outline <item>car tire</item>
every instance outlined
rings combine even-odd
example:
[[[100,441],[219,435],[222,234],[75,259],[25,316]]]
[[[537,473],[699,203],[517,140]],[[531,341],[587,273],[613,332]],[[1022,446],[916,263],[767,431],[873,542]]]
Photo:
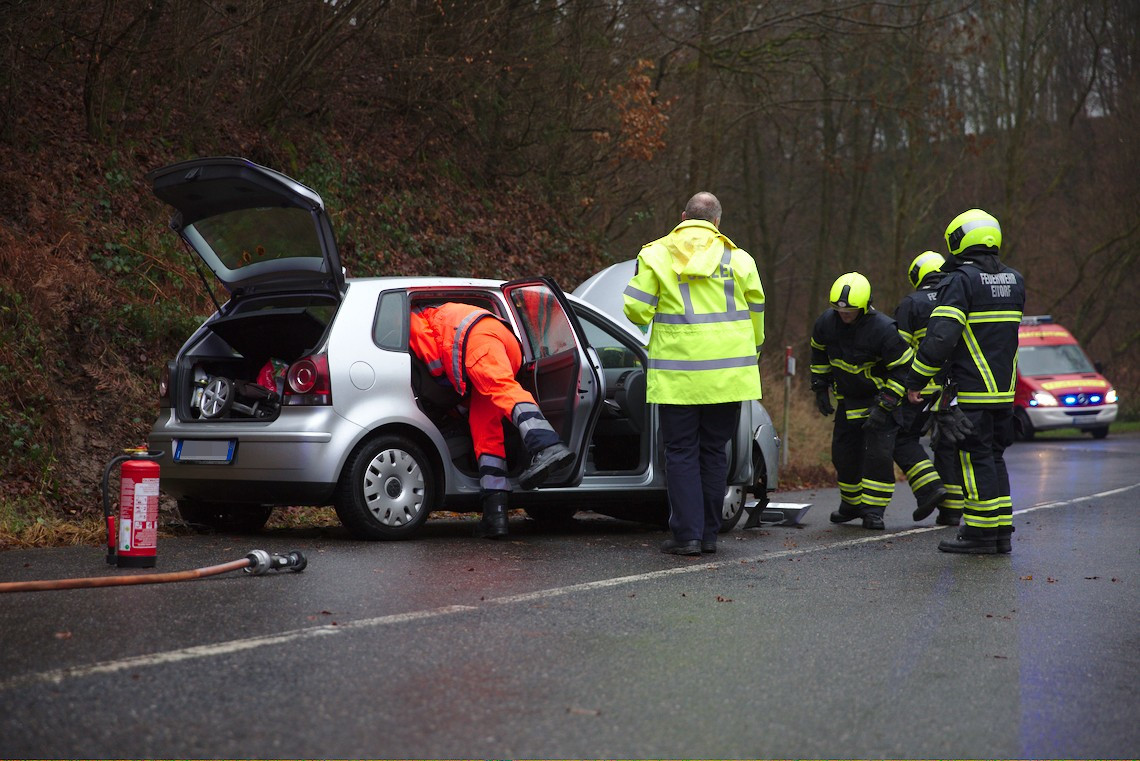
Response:
[[[188,498],[178,499],[178,510],[182,520],[196,528],[231,533],[255,533],[264,527],[272,512],[273,507],[254,503],[222,503],[206,502]]]
[[[1015,440],[1022,441],[1030,441],[1034,439],[1036,432],[1032,423],[1029,419],[1027,414],[1022,409],[1016,409],[1014,422]]]
[[[354,538],[366,540],[396,540],[410,538],[420,529],[432,511],[436,510],[439,490],[433,465],[420,447],[408,438],[400,435],[382,435],[362,443],[348,459],[339,481],[334,499],[335,510],[341,522]]]
[[[721,518],[722,522],[719,533],[727,533],[733,529],[746,511],[744,506],[750,495],[756,497],[760,510],[768,504],[766,483],[767,473],[764,458],[758,447],[753,445],[753,465],[754,479],[752,485],[728,485]]]
[[[1107,437],[1109,432],[1109,426],[1101,426],[1089,429],[1090,433],[1094,439],[1103,439]]]

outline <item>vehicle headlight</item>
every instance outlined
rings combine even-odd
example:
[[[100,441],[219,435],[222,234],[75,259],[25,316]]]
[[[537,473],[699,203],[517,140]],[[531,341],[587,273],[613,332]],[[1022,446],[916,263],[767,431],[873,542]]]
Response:
[[[1030,404],[1034,406],[1058,406],[1058,400],[1051,394],[1044,391],[1038,391],[1033,394]]]
[[[1116,404],[1118,400],[1117,392],[1116,392],[1115,388],[1110,388],[1105,396],[1105,404]]]

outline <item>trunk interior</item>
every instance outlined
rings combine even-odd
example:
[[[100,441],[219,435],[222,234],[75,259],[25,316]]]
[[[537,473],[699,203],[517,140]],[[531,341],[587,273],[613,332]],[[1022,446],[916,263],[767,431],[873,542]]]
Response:
[[[272,420],[278,416],[288,367],[294,362],[310,354],[320,345],[337,308],[336,300],[326,296],[306,294],[247,300],[227,304],[222,315],[211,320],[197,340],[180,355],[177,370],[177,411],[180,419],[207,422],[222,420]]]

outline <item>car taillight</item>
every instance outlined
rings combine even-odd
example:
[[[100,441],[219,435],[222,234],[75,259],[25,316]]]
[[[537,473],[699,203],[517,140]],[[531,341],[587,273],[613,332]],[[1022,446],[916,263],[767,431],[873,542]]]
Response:
[[[170,407],[170,388],[172,373],[172,363],[168,362],[161,368],[158,389],[160,406],[165,407]]]
[[[318,406],[331,404],[331,388],[327,357],[322,354],[303,358],[293,363],[288,369],[283,401],[286,406]]]

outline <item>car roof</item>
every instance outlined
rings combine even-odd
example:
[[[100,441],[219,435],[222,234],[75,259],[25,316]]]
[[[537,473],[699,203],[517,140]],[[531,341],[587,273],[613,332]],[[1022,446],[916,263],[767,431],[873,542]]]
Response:
[[[578,299],[591,305],[635,337],[644,345],[648,344],[649,334],[630,321],[624,314],[624,292],[636,269],[636,260],[631,259],[616,263],[596,273],[575,288],[572,295]]]
[[[348,286],[365,286],[371,289],[381,290],[398,289],[418,290],[437,289],[464,289],[499,290],[508,281],[486,278],[442,277],[436,276],[369,276],[346,279]],[[621,313],[621,301],[616,302],[618,311],[616,315],[599,305],[577,295],[577,290],[573,293],[563,293],[571,304],[584,307],[600,315],[624,330],[643,345],[647,344],[648,336],[642,332]],[[594,291],[595,296],[601,291]],[[611,306],[616,303],[610,300]]]

